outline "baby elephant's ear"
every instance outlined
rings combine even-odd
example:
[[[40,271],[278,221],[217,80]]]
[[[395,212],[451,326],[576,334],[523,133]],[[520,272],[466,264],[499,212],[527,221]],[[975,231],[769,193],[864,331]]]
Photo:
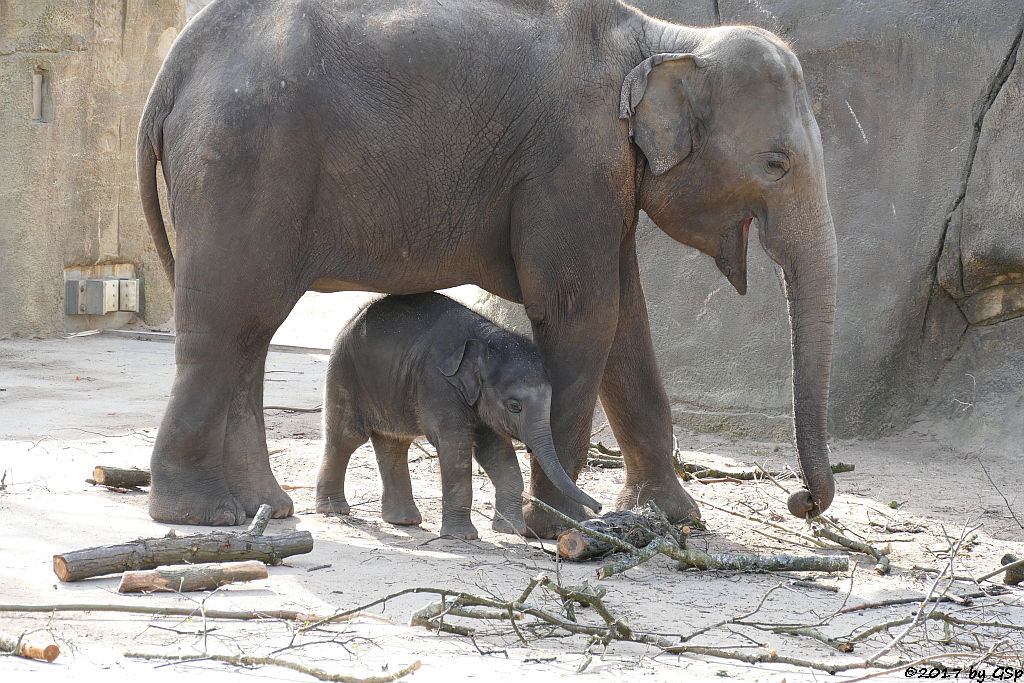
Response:
[[[449,382],[459,390],[468,405],[474,406],[479,398],[481,386],[482,361],[486,354],[487,343],[478,339],[469,339],[462,345],[456,347],[452,354],[442,361],[439,369]]]

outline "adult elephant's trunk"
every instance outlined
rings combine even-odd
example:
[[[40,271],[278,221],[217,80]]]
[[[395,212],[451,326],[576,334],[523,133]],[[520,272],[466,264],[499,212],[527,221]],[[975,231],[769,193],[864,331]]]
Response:
[[[793,391],[796,445],[806,489],[794,493],[787,502],[792,515],[805,517],[822,513],[830,506],[835,494],[834,480],[830,465],[827,441],[827,414],[834,328],[837,272],[836,238],[823,183],[819,197],[793,205],[788,210],[773,216],[761,237],[766,250],[783,268],[792,335]]]
[[[550,427],[549,410],[538,408],[524,415],[523,441],[528,448],[546,476],[557,489],[572,500],[589,508],[598,513],[602,508],[601,504],[579,489],[566,473],[556,453]]]

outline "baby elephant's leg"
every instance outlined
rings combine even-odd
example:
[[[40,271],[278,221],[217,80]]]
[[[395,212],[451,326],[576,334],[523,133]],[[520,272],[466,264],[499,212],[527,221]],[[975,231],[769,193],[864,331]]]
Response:
[[[422,517],[413,499],[408,462],[408,450],[412,440],[374,434],[371,437],[382,481],[382,518],[388,523],[398,525],[417,525],[421,523]]]
[[[437,444],[437,449],[442,481],[442,522],[440,536],[471,540],[479,537],[478,532],[470,520],[470,513],[472,502],[472,439],[467,438],[463,440],[454,440],[442,441]]]
[[[316,511],[325,514],[349,514],[350,510],[344,491],[346,470],[352,453],[368,439],[365,435],[347,425],[341,424],[328,415],[325,426],[325,449],[316,484]]]
[[[495,489],[495,515],[492,522],[492,529],[497,532],[525,534],[527,530],[522,512],[524,483],[515,451],[509,439],[488,430],[478,436],[476,452],[476,458],[487,474]]]

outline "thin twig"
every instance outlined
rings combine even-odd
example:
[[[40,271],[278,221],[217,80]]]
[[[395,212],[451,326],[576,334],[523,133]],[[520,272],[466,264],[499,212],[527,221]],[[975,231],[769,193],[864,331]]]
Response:
[[[200,607],[188,608],[167,606],[162,607],[134,605],[98,604],[52,604],[34,605],[0,604],[0,612],[37,613],[72,612],[114,612],[163,616],[180,616],[193,617],[200,614]],[[326,616],[291,610],[236,611],[224,610],[205,610],[206,617],[212,619],[239,620],[278,620],[307,622],[312,621],[319,624],[347,621],[357,618],[368,618],[391,623],[378,615],[364,613],[360,611],[348,611],[343,614]]]
[[[333,674],[317,668],[309,667],[291,661],[270,657],[259,657],[247,655],[232,655],[204,654],[184,655],[126,652],[125,657],[140,659],[159,659],[177,662],[212,661],[218,661],[240,666],[270,665],[286,668],[303,673],[324,681],[333,681],[343,683],[385,683],[399,679],[419,669],[422,664],[419,660],[393,674],[382,676],[359,677],[343,674]]]
[[[822,548],[828,549],[830,546],[817,539],[798,532],[766,519],[752,516],[726,509],[703,500],[697,500],[700,504],[722,512],[754,522],[772,527],[781,531],[788,533]]]
[[[263,410],[266,411],[272,410],[281,411],[292,413],[317,413],[322,412],[323,408],[322,404],[315,407],[307,408],[284,406],[271,405],[269,406],[264,406]]]
[[[977,461],[990,484],[997,493],[1002,499],[1007,509],[1015,523],[1024,531],[1024,523],[1018,518],[1006,497],[992,479],[989,472],[982,461],[980,456],[977,456]]]
[[[1024,559],[1020,559],[1009,564],[1003,565],[997,569],[982,575],[975,580],[979,582],[989,579],[1001,573],[1024,567]]]

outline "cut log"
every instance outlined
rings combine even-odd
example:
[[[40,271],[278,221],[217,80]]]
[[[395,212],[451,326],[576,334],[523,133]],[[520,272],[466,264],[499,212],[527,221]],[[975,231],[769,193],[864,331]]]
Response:
[[[125,571],[118,588],[119,593],[131,593],[147,591],[163,591],[180,592],[212,590],[222,585],[268,578],[267,566],[258,560],[213,564],[182,565],[167,567],[144,571]]]
[[[127,543],[80,550],[53,556],[53,570],[61,581],[67,582],[124,571],[150,569],[165,565],[251,560],[258,560],[271,565],[280,564],[284,557],[311,552],[314,540],[308,530],[272,536],[256,536],[245,533],[215,532],[197,535],[142,539]]]
[[[148,470],[136,468],[125,469],[102,466],[96,466],[93,471],[93,480],[96,484],[116,488],[136,488],[142,486],[151,486],[151,476]]]
[[[1004,583],[1007,585],[1017,585],[1024,581],[1024,563],[1021,558],[1011,553],[1007,553],[1000,559],[1000,564],[1004,566],[1005,572]]]
[[[25,658],[38,660],[52,662],[59,656],[60,651],[58,646],[54,644],[44,645],[40,645],[36,643],[25,642],[19,638],[3,634],[0,634],[0,652],[8,653]]]
[[[628,511],[620,511],[607,513],[601,517],[582,521],[581,526],[616,538],[637,547],[647,546],[656,536],[663,536],[676,532],[664,516],[653,511],[649,507]],[[582,560],[607,554],[616,549],[612,544],[588,535],[577,529],[568,529],[557,538],[558,552],[561,557],[573,560]]]

